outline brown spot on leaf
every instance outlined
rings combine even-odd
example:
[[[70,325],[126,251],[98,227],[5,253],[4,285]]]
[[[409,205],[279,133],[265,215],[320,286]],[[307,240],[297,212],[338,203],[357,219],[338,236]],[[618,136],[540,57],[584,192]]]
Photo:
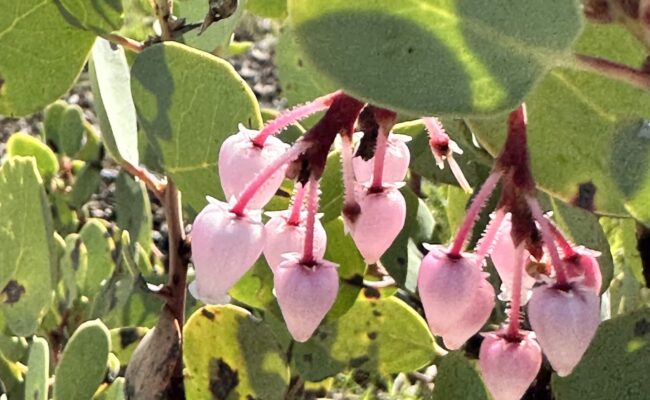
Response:
[[[204,308],[202,308],[201,311],[201,315],[210,320],[213,321],[215,317],[215,314],[212,312]]]
[[[631,18],[636,20],[639,16],[640,0],[619,0],[620,6],[623,11]]]
[[[383,314],[378,310],[374,309],[373,311],[372,309],[372,314],[376,317],[381,317]]]
[[[80,262],[80,249],[82,242],[81,238],[78,238],[75,243],[74,247],[71,252],[70,256],[71,260],[71,266],[74,271],[78,271]]]
[[[378,334],[377,333],[377,332],[372,331],[367,333],[367,337],[371,340],[375,340],[376,339]]]
[[[25,286],[21,285],[15,280],[10,280],[1,292],[4,296],[4,303],[9,304],[17,303],[25,292]]]
[[[376,288],[366,287],[363,292],[365,297],[369,299],[379,299],[381,296],[380,292]]]
[[[133,327],[128,327],[119,329],[120,345],[123,349],[127,347],[131,344],[134,343],[142,338],[141,332],[137,328]]]
[[[650,322],[644,318],[636,322],[634,329],[634,335],[638,337],[641,336],[645,336],[646,334],[650,333]]]
[[[209,388],[214,400],[225,400],[236,387],[239,383],[238,373],[234,370],[225,362],[221,358],[217,359],[212,358],[209,363]]]
[[[573,199],[572,203],[576,206],[590,211],[594,211],[594,199],[597,189],[595,185],[591,182],[586,182],[579,185],[578,192],[577,196]]]

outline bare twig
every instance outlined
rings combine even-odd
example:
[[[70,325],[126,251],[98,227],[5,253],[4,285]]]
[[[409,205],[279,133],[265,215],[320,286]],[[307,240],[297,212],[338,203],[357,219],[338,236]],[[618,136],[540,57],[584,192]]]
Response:
[[[158,20],[160,25],[161,31],[161,37],[163,41],[173,40],[173,30],[170,26],[170,20],[173,14],[173,0],[150,0],[151,5]]]
[[[594,72],[607,77],[621,81],[645,90],[650,90],[650,74],[638,69],[629,66],[605,59],[587,55],[575,54],[571,63],[573,68],[586,71]]]
[[[113,43],[120,45],[125,48],[136,53],[140,53],[145,47],[143,43],[121,35],[113,33],[103,35],[103,38]]]

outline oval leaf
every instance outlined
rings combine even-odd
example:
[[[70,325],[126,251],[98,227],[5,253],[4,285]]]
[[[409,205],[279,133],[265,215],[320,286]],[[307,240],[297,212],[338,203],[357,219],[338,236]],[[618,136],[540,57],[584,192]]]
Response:
[[[78,327],[66,345],[55,372],[54,399],[91,399],[105,376],[110,346],[110,335],[108,329],[98,320],[84,322]]]
[[[89,66],[89,70],[94,98],[94,104],[98,117],[104,142],[112,156],[118,161],[124,160],[136,166],[139,164],[137,128],[137,119],[130,87],[130,72],[123,48],[112,44],[102,38],[98,38],[93,47]]]
[[[391,373],[412,371],[420,368],[431,362],[435,356],[435,346],[433,338],[423,318],[405,303],[394,297],[377,299],[376,291],[365,290],[348,312],[333,323],[322,325],[311,339],[305,343],[295,343],[293,349],[293,361],[298,371],[305,380],[318,381],[342,371],[347,367],[357,368],[372,373]]]
[[[73,27],[66,19],[55,1],[33,0],[0,0],[0,41],[0,47],[4,55],[0,60],[0,115],[17,116],[33,113],[60,97],[72,86],[82,69],[89,51],[95,38],[94,34]]]
[[[581,28],[581,13],[576,0],[531,0],[520,2],[493,0],[488,8],[483,0],[417,0],[405,1],[383,0],[365,2],[342,0],[288,0],[289,14],[299,46],[317,69],[352,95],[381,106],[409,114],[421,115],[444,114],[467,115],[487,114],[511,109],[518,105],[553,60],[561,57],[570,47]]]
[[[166,43],[149,47],[137,56],[132,68],[132,91],[140,123],[146,135],[146,148],[157,160],[183,193],[184,206],[197,213],[206,203],[205,196],[223,197],[216,166],[220,145],[226,137],[237,132],[237,123],[243,123],[251,128],[257,128],[262,124],[259,107],[251,90],[237,74],[231,65],[221,59],[177,43]]]
[[[252,398],[269,399],[283,398],[289,382],[289,371],[282,348],[275,338],[273,333],[264,323],[254,319],[248,311],[235,306],[209,306],[201,308],[190,317],[185,326],[183,348],[183,358],[186,369],[185,388],[187,398],[191,400],[232,399]]]
[[[52,225],[49,207],[44,189],[33,158],[14,157],[6,161],[0,169],[0,282],[2,302],[0,306],[4,314],[9,329],[18,336],[29,336],[37,329],[40,320],[52,300],[52,272],[54,268],[56,250],[54,246]]]
[[[30,349],[28,363],[28,370],[25,379],[25,399],[43,400],[47,400],[48,396],[49,364],[49,356],[50,354],[48,342],[43,338],[39,337],[34,337]]]

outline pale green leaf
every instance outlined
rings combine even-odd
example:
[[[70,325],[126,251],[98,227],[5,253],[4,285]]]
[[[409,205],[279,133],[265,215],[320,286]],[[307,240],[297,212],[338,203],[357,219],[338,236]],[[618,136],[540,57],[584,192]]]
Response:
[[[107,366],[108,356],[110,349],[110,333],[101,321],[97,320],[86,321],[78,327],[67,343],[55,370],[54,398],[58,400],[86,400],[91,398],[104,378]]]
[[[55,153],[37,138],[24,133],[16,133],[11,135],[7,143],[7,154],[10,156],[33,156],[36,160],[38,171],[43,178],[48,179],[57,173],[59,169],[59,163]]]
[[[186,370],[185,381],[185,392],[188,399],[195,400],[258,398],[263,399],[278,399],[283,397],[287,389],[289,381],[289,371],[282,348],[275,338],[273,332],[263,322],[256,319],[246,310],[232,305],[204,307],[195,312],[188,320],[184,330],[183,359]]]
[[[353,2],[346,0],[288,0],[289,15],[300,48],[321,73],[352,95],[382,106],[408,114],[423,115],[439,114],[476,115],[505,111],[517,106],[551,64],[564,56],[581,29],[581,12],[576,0],[530,0],[526,1],[494,0],[487,6],[483,0],[426,0]]]
[[[120,29],[122,22],[122,15],[123,11],[122,0],[59,0],[64,8],[61,12],[70,24],[100,34],[108,33]]]
[[[94,104],[98,117],[104,142],[112,157],[119,161],[125,160],[134,165],[139,165],[137,123],[135,108],[131,94],[130,83],[130,72],[123,48],[112,44],[102,38],[98,38],[93,46],[89,66],[89,71],[94,97]]]
[[[4,314],[9,329],[18,336],[27,336],[33,334],[52,299],[52,270],[55,265],[55,257],[56,251],[54,246],[52,224],[49,207],[44,189],[33,158],[14,157],[6,161],[0,169],[0,284],[3,300],[0,307]]]
[[[29,358],[27,364],[28,370],[25,379],[25,400],[48,400],[49,363],[50,350],[48,343],[44,338],[38,337],[34,337],[30,347]]]
[[[140,123],[146,135],[147,146],[167,174],[172,178],[182,192],[184,205],[191,211],[198,212],[206,203],[205,196],[222,197],[216,165],[220,145],[226,137],[237,132],[238,122],[257,129],[261,124],[259,107],[251,90],[227,62],[205,53],[177,43],[166,43],[152,46],[137,56],[132,68],[132,90]]]
[[[424,367],[432,361],[436,353],[434,341],[424,319],[405,303],[394,297],[377,299],[362,294],[348,312],[336,321],[322,325],[308,342],[293,344],[293,362],[301,376],[307,380],[318,381],[335,374],[349,367],[372,373],[391,373],[412,371]]]
[[[0,0],[0,51],[3,55],[0,59],[0,115],[17,116],[33,113],[60,97],[72,86],[82,69],[95,37],[92,33],[75,28],[66,20],[56,2],[49,0]]]

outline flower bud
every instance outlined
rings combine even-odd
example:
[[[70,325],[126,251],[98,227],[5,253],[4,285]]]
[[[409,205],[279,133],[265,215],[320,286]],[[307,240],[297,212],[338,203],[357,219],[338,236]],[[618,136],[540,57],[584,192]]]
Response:
[[[483,273],[484,277],[480,279],[478,288],[475,294],[475,297],[471,305],[460,318],[447,331],[442,337],[444,343],[447,348],[451,350],[455,350],[459,348],[471,337],[479,331],[488,320],[495,305],[495,293],[493,287],[485,278],[488,275]]]
[[[406,175],[410,161],[410,152],[406,143],[411,140],[411,136],[396,134],[390,134],[388,137],[386,151],[384,158],[382,181],[388,183],[395,183],[403,181]],[[372,180],[375,157],[365,161],[360,157],[353,157],[353,167],[356,180],[361,183],[366,183]]]
[[[537,375],[541,367],[542,357],[540,346],[535,340],[533,332],[520,332],[523,337],[512,339],[507,337],[500,333],[490,333],[486,335],[481,345],[479,356],[479,365],[483,379],[494,400],[518,400],[522,398],[526,391]]]
[[[581,246],[572,248],[576,254],[564,258],[567,276],[570,280],[576,278],[580,277],[584,286],[593,290],[596,294],[600,293],[602,282],[602,276],[597,258],[601,253]]]
[[[501,225],[491,252],[490,257],[499,275],[505,289],[505,295],[502,299],[510,299],[514,277],[515,269],[519,267],[517,257],[515,257],[515,246],[510,233],[512,228],[511,219],[511,215],[507,214]],[[526,303],[528,299],[529,293],[535,283],[535,279],[527,273],[525,268],[522,275],[522,304]],[[525,259],[528,260],[530,256],[528,251],[524,249]]]
[[[400,191],[393,187],[385,187],[379,192],[373,192],[365,188],[359,189],[356,193],[357,201],[361,211],[356,220],[348,225],[352,238],[367,264],[371,264],[377,262],[390,246],[403,227],[406,215],[406,206],[404,198]]]
[[[267,137],[262,148],[255,146],[252,141],[257,131],[247,129],[240,124],[238,133],[227,138],[220,147],[218,166],[222,188],[227,199],[238,196],[255,176],[278,157],[287,151],[288,146],[280,140],[273,136]],[[255,194],[247,206],[252,209],[259,209],[268,203],[280,186],[285,176],[286,166],[283,166],[266,181]]]
[[[227,292],[247,271],[261,254],[264,244],[264,227],[260,220],[259,214],[239,217],[229,211],[226,203],[214,201],[202,210],[194,221],[191,234],[192,259],[196,274],[196,278],[192,285],[192,291],[194,295],[206,303],[215,304],[222,303],[227,297]]]
[[[422,260],[418,277],[418,289],[429,327],[434,335],[445,336],[452,333],[454,325],[464,317],[469,308],[473,305],[476,298],[476,294],[482,279],[482,273],[473,255],[464,253],[459,257],[449,256],[445,248],[439,245],[428,246],[429,252]],[[451,344],[456,345],[457,341],[450,338]]]
[[[297,257],[288,259],[279,265],[274,276],[275,293],[283,316],[290,334],[297,342],[305,342],[310,338],[334,303],[338,292],[339,282],[335,264],[325,260],[319,260],[312,266],[303,265]]]
[[[302,213],[299,224],[295,225],[287,223],[289,213],[285,212],[280,212],[276,213],[266,213],[272,217],[265,225],[266,237],[264,249],[264,255],[270,268],[275,272],[280,264],[285,261],[284,254],[291,253],[302,253],[303,251],[306,231],[305,220],[306,213]],[[327,238],[325,230],[319,219],[316,219],[314,227],[314,256],[318,259],[323,258],[326,248]]]
[[[556,285],[543,285],[534,289],[528,307],[528,314],[529,320],[539,342],[551,365],[556,371],[559,376],[566,376],[570,374],[581,359],[595,334],[600,321],[600,313],[599,296],[591,289],[578,282],[573,282],[567,287],[560,287]]]

